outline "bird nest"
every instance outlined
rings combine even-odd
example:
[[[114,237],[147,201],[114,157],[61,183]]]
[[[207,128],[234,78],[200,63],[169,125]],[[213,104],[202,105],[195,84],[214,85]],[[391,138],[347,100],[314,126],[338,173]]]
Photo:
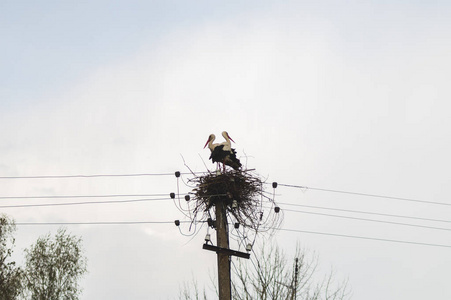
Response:
[[[221,173],[209,173],[204,176],[198,176],[189,180],[196,185],[192,192],[193,196],[191,200],[193,205],[195,206],[193,210],[195,218],[201,214],[200,218],[205,220],[212,217],[210,211],[212,207],[219,203],[224,203],[228,214],[233,216],[242,226],[248,227],[256,229],[261,220],[261,213],[258,208],[261,206],[263,195],[261,179],[246,171],[229,171]]]

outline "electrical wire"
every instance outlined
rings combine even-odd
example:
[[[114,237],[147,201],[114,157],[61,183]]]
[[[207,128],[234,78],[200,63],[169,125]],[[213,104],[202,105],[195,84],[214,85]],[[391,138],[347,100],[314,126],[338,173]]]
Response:
[[[451,220],[436,219],[420,217],[409,216],[390,214],[372,212],[356,210],[342,209],[326,207],[313,206],[309,205],[293,204],[289,203],[279,202],[279,204],[284,205],[291,206],[306,207],[308,208],[319,209],[337,211],[365,214],[375,215],[387,217],[405,218],[410,219],[439,222],[451,223]]]
[[[181,206],[180,196],[179,187],[179,179],[177,176],[176,180],[177,184],[177,196],[179,204],[180,205],[177,205],[175,197],[173,199],[172,196],[176,196],[172,194],[171,193],[171,197],[173,201],[174,204],[179,211],[186,217],[190,219],[191,219],[190,216],[188,216]],[[184,234],[180,231],[182,234],[182,235]]]
[[[43,225],[51,226],[56,225],[60,226],[69,225],[128,225],[151,224],[171,224],[175,221],[109,221],[100,221],[98,222],[16,222],[15,225],[20,226],[45,226]],[[380,241],[398,243],[419,245],[426,246],[447,248],[451,248],[451,245],[438,244],[419,242],[400,240],[370,237],[339,234],[323,232],[300,230],[295,229],[271,228],[266,228],[281,231],[314,234],[331,236],[340,237],[360,239]],[[191,221],[180,221],[180,223],[191,223]],[[251,251],[255,254],[254,250]],[[204,222],[203,220],[198,222]]]
[[[50,203],[28,204],[2,205],[0,205],[0,208],[15,208],[36,207],[40,207],[63,206],[75,205],[98,204],[105,204],[126,203],[141,202],[158,201],[171,200],[171,198],[164,197],[166,198],[152,198],[136,199],[116,200],[94,201],[73,202],[55,203]],[[51,197],[45,196],[44,198],[67,198],[64,196],[60,197],[56,196],[57,197]],[[73,196],[68,198],[90,197],[92,196]],[[104,196],[93,196],[96,197],[109,197],[106,195]],[[127,195],[130,196],[140,196],[138,195]],[[119,196],[128,196],[126,195],[116,195]],[[161,194],[154,194],[155,196]],[[165,193],[160,195],[166,195]],[[185,214],[186,218],[188,216]],[[175,204],[179,209],[179,207]],[[217,195],[212,195],[215,196]]]
[[[390,196],[373,194],[364,193],[348,191],[336,190],[321,188],[310,187],[297,185],[288,184],[284,184],[278,183],[279,186],[282,186],[296,188],[309,190],[313,190],[327,192],[339,193],[346,194],[362,196],[389,199],[403,201],[407,201],[420,203],[431,204],[436,205],[451,206],[451,203],[428,201],[415,199]]]
[[[22,226],[27,226],[50,225],[60,225],[58,226],[65,225],[126,225],[149,224],[174,224],[174,221],[110,221],[112,222],[105,221],[102,221],[98,222],[16,222],[15,225]],[[180,221],[180,223],[188,223],[191,221]]]
[[[387,221],[378,220],[353,217],[337,215],[320,213],[314,212],[301,211],[297,210],[284,209],[285,211],[301,213],[318,215],[332,217],[343,218],[355,220],[366,221],[382,223],[390,224],[407,226],[425,228],[430,229],[447,231],[451,231],[451,229],[450,228],[446,228],[429,226],[420,225],[404,223]]]
[[[362,239],[379,241],[390,242],[399,243],[410,244],[428,246],[436,247],[451,248],[451,245],[436,244],[419,242],[408,241],[400,240],[389,239],[359,236],[340,234],[322,232],[291,229],[284,229],[278,228],[275,230],[291,232],[305,233],[323,235],[324,235],[349,238]]]
[[[53,179],[74,178],[88,178],[111,177],[131,177],[154,176],[167,176],[174,175],[174,173],[139,173],[135,174],[103,174],[81,175],[48,175],[26,176],[0,176],[0,179]],[[192,173],[180,173],[186,175]],[[205,173],[203,172],[197,172],[194,174],[201,173]]]
[[[124,197],[144,197],[161,196],[165,196],[168,194],[164,193],[166,194],[118,194],[96,195],[57,195],[35,196],[0,196],[0,199],[55,199],[76,198],[103,198]]]
[[[0,208],[15,208],[36,207],[41,207],[58,206],[81,205],[104,204],[130,203],[135,202],[159,201],[170,200],[170,198],[159,198],[151,199],[148,198],[144,199],[129,199],[125,200],[95,201],[76,202],[56,203],[52,203],[30,204],[8,205],[1,205]]]
[[[81,178],[116,177],[162,176],[175,175],[172,173],[142,173],[140,174],[105,174],[83,175],[51,175],[29,176],[0,176],[0,179],[38,179]],[[292,229],[286,229],[274,227],[269,229],[282,231],[314,234],[379,241],[400,243],[439,247],[451,248],[451,245],[436,244],[419,242],[359,236],[321,232]],[[122,225],[145,224],[170,224],[174,221],[116,221],[108,222],[18,222],[15,224],[19,226],[48,225]],[[396,197],[390,196],[329,189],[309,187],[297,185],[283,184],[279,184],[279,186],[307,189],[328,192],[389,199],[439,205],[451,206],[450,203],[419,200],[417,199]],[[131,199],[115,201],[93,201],[81,202],[59,203],[49,203],[0,206],[0,208],[21,207],[55,206],[66,205],[100,204],[113,203],[120,203],[148,201],[170,200],[170,198],[159,198],[155,199]],[[68,198],[85,198],[108,197],[122,197],[157,196],[166,194],[132,195],[116,195],[71,195],[49,196],[1,196],[0,199],[20,199],[45,198],[49,199]],[[386,223],[444,230],[451,230],[449,229],[401,223],[359,218],[308,212],[284,209],[287,211],[306,213],[328,216]],[[422,218],[373,213],[371,212],[351,211],[348,212],[355,212],[390,216],[442,222],[449,222],[451,221]],[[192,221],[180,221],[180,223],[192,223]],[[323,209],[340,210],[331,208],[321,208]],[[180,173],[184,175],[193,173]]]

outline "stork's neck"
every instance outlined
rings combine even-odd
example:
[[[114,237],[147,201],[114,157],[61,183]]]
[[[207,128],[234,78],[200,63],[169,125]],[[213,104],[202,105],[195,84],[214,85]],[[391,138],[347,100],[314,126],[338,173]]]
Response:
[[[211,135],[210,136],[209,142],[208,144],[208,148],[212,151],[214,150],[215,146],[214,147],[213,143],[215,139],[215,135],[213,134]]]
[[[227,146],[228,145],[231,145],[231,142],[228,135],[226,131],[224,131],[223,130],[222,135],[226,141]]]
[[[222,134],[222,135],[226,141],[220,144],[221,145],[223,145],[223,150],[227,151],[231,151],[231,141],[227,133],[227,132],[224,131]]]

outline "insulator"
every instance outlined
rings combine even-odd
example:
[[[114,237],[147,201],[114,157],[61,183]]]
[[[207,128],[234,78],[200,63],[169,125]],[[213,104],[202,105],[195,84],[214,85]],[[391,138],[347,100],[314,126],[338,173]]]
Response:
[[[237,200],[233,200],[232,203],[232,207],[233,209],[238,207],[238,205]]]
[[[177,178],[180,177],[181,174],[178,170],[177,172],[176,170],[175,175]]]
[[[180,221],[179,220],[175,220],[174,222],[176,226],[179,226],[180,225]]]
[[[237,229],[239,228],[240,224],[241,223],[234,223],[234,228]]]
[[[175,193],[170,193],[170,196],[173,200],[175,197]]]
[[[204,239],[205,239],[205,242],[208,243],[211,239],[210,238],[210,234],[207,233]]]
[[[246,247],[246,251],[250,252],[252,249],[252,245],[251,244],[247,244]]]
[[[272,185],[273,188],[277,188],[277,184],[278,186],[277,182],[273,182]]]
[[[263,216],[263,212],[261,212],[260,215],[260,222],[262,220]]]
[[[275,207],[274,208],[275,213],[279,213],[280,209],[281,208],[277,206]]]
[[[190,200],[190,196],[189,195],[185,195],[185,200],[188,201]]]

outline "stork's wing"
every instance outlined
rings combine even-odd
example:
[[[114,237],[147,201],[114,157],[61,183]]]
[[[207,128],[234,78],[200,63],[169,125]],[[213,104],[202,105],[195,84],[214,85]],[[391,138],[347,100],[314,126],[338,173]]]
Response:
[[[222,162],[225,157],[227,153],[223,150],[224,146],[225,145],[219,145],[215,147],[211,153],[209,160],[210,159],[211,159],[213,163],[218,162]]]

